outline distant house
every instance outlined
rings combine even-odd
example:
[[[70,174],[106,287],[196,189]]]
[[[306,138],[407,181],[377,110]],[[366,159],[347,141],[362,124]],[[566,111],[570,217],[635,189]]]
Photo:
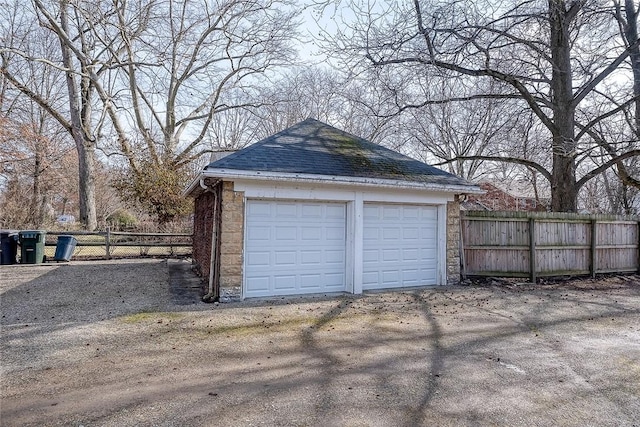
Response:
[[[479,210],[502,211],[548,211],[549,200],[533,197],[525,194],[531,190],[523,188],[517,188],[522,186],[511,185],[510,191],[499,188],[495,183],[483,182],[478,185],[486,193],[469,195],[466,201],[461,204],[462,210]]]
[[[193,260],[209,282],[209,298],[214,300],[220,296],[261,297],[332,292],[361,293],[365,290],[448,284],[459,280],[459,195],[479,193],[480,189],[468,181],[313,119],[309,119],[209,164],[184,192],[195,199]]]

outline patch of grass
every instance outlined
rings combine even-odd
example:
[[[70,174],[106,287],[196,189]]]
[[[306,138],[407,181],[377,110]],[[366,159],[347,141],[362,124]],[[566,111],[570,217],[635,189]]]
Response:
[[[120,320],[125,323],[132,324],[151,321],[156,321],[162,319],[177,319],[181,317],[181,315],[177,313],[167,312],[145,312],[147,311],[124,316]]]

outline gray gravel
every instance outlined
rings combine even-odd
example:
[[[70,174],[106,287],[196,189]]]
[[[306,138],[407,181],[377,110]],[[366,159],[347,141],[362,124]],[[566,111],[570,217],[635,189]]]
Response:
[[[502,425],[515,426],[640,426],[640,276],[613,277],[534,286],[499,281],[481,286],[436,288],[367,294],[363,296],[323,296],[253,301],[215,305],[198,302],[198,280],[188,273],[188,263],[179,261],[136,260],[0,267],[0,286],[2,379],[0,425],[145,426],[255,425],[328,426]]]

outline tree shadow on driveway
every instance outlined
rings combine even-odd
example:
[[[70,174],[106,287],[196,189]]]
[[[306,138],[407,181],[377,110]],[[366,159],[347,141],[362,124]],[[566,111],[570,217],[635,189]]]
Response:
[[[599,289],[578,290],[569,287],[467,288],[437,288],[380,293],[239,302],[228,304],[177,305],[167,287],[169,272],[160,264],[152,263],[137,270],[115,266],[113,289],[120,290],[120,296],[102,301],[115,307],[99,308],[81,297],[83,309],[74,315],[63,313],[52,334],[43,325],[40,336],[20,336],[20,323],[3,323],[3,342],[15,355],[10,356],[9,374],[4,377],[3,416],[7,425],[300,425],[609,425],[635,425],[640,413],[640,391],[637,380],[640,343],[638,281],[606,291]],[[164,298],[150,306],[148,297],[131,295],[129,308],[122,307],[120,282],[133,275],[156,291],[153,284],[164,280]],[[99,288],[107,282],[89,274],[98,272],[87,268],[82,273]],[[74,305],[44,294],[63,311]],[[36,361],[20,353],[30,347],[41,352]],[[26,314],[33,316],[38,311],[28,307]],[[72,356],[61,353],[66,344]],[[19,305],[17,294],[10,299]]]

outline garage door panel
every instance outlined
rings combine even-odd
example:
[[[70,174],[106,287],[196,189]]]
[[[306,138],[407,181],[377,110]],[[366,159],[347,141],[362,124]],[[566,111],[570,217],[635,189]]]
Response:
[[[411,283],[416,284],[418,283],[419,277],[419,270],[417,269],[406,269],[402,270],[402,280],[407,284]]]
[[[372,204],[365,204],[364,230],[365,230],[363,261],[363,289],[379,289],[437,284],[437,208],[433,206]]]
[[[248,252],[246,256],[247,258],[247,263],[257,266],[263,266],[268,267],[270,264],[270,252]]]
[[[322,285],[322,275],[318,273],[319,274],[304,274],[300,275],[300,287],[303,289],[309,289],[311,288],[320,289]]]
[[[389,285],[392,285],[400,281],[401,275],[400,271],[397,269],[392,269],[394,270],[390,270],[384,271],[382,273],[382,280],[383,284],[388,285],[385,287],[389,287]]]
[[[270,286],[270,276],[255,276],[247,279],[247,287],[249,287],[257,292],[262,291],[268,291]]]
[[[296,286],[296,279],[295,275],[274,275],[273,280],[273,286],[275,290],[295,290]]]
[[[327,250],[325,251],[324,252],[325,258],[324,262],[331,264],[337,264],[335,263],[343,264],[345,260],[345,251],[343,250]]]
[[[301,208],[300,217],[303,218],[314,218],[318,219],[323,217],[323,208],[316,204],[301,204]]]
[[[262,217],[267,218],[271,218],[271,210],[272,206],[266,202],[258,202],[251,205],[252,206],[247,206],[247,214],[255,218]]]
[[[331,219],[335,219],[342,220],[346,218],[345,212],[344,205],[340,204],[335,204],[337,205],[327,205],[326,210],[326,218]]]
[[[422,247],[424,248],[420,248],[420,258],[423,260],[436,260],[437,256],[437,251],[432,247]],[[435,246],[435,240],[433,243],[434,243]]]
[[[275,240],[280,241],[295,241],[297,238],[297,231],[298,231],[296,227],[286,226],[275,226]]]
[[[400,261],[401,260],[400,251],[399,249],[394,248],[392,249],[382,249],[382,261],[385,262],[391,262],[395,263]]]
[[[435,208],[431,208],[433,209],[423,210],[421,212],[421,217],[424,219],[429,219],[435,221],[437,220],[437,209]]]
[[[368,204],[365,204],[363,208],[363,218],[368,219],[375,219],[379,218],[379,207],[377,206],[372,205]]]
[[[337,240],[344,241],[345,239],[345,230],[344,226],[342,227],[325,227],[326,237],[327,240]]]
[[[368,241],[374,240],[378,240],[380,235],[380,229],[377,227],[369,227],[365,226],[364,229],[364,237],[363,237],[365,241],[370,240]]]
[[[402,238],[402,232],[400,228],[401,227],[384,227],[382,230],[382,240],[390,241],[394,241],[401,240]]]
[[[276,251],[274,253],[275,257],[274,261],[274,265],[278,267],[283,266],[291,266],[296,265],[296,251]]]
[[[370,250],[365,249],[363,253],[363,260],[365,263],[368,262],[377,262],[379,259],[379,251],[376,249],[373,250],[369,249]]]
[[[311,240],[319,242],[321,240],[322,236],[322,229],[323,228],[315,226],[317,227],[301,227],[301,239],[304,240]]]
[[[316,265],[321,264],[322,251],[318,250],[300,250],[300,263],[305,266]]]
[[[257,225],[252,229],[247,232],[247,237],[255,241],[256,240],[260,240],[269,241],[271,236],[270,227]]]
[[[403,210],[403,218],[406,219],[416,219],[420,218],[421,212],[420,208],[418,207],[405,206]]]
[[[420,253],[419,249],[415,248],[411,248],[409,249],[403,249],[402,252],[402,258],[403,260],[408,262],[413,263],[417,262],[419,259],[419,253]]]
[[[343,273],[325,273],[323,276],[323,283],[326,288],[336,291],[344,290],[345,274]]]
[[[373,289],[373,286],[378,284],[380,281],[379,276],[379,272],[377,271],[366,271],[364,272],[363,273],[363,288],[366,289]]]
[[[346,241],[346,203],[248,200],[247,204],[245,260],[245,296],[249,297],[343,291],[346,287],[345,261]],[[258,212],[258,216],[251,216],[250,212]]]
[[[275,212],[278,217],[284,217],[295,218],[297,213],[297,208],[296,204],[292,203],[278,203],[275,207]],[[267,203],[269,202],[264,202]]]
[[[421,227],[419,235],[422,240],[428,239],[435,240],[437,235],[437,229],[434,227]]]
[[[383,206],[382,209],[382,218],[386,220],[391,219],[400,219],[401,212],[401,208],[397,206]]]

